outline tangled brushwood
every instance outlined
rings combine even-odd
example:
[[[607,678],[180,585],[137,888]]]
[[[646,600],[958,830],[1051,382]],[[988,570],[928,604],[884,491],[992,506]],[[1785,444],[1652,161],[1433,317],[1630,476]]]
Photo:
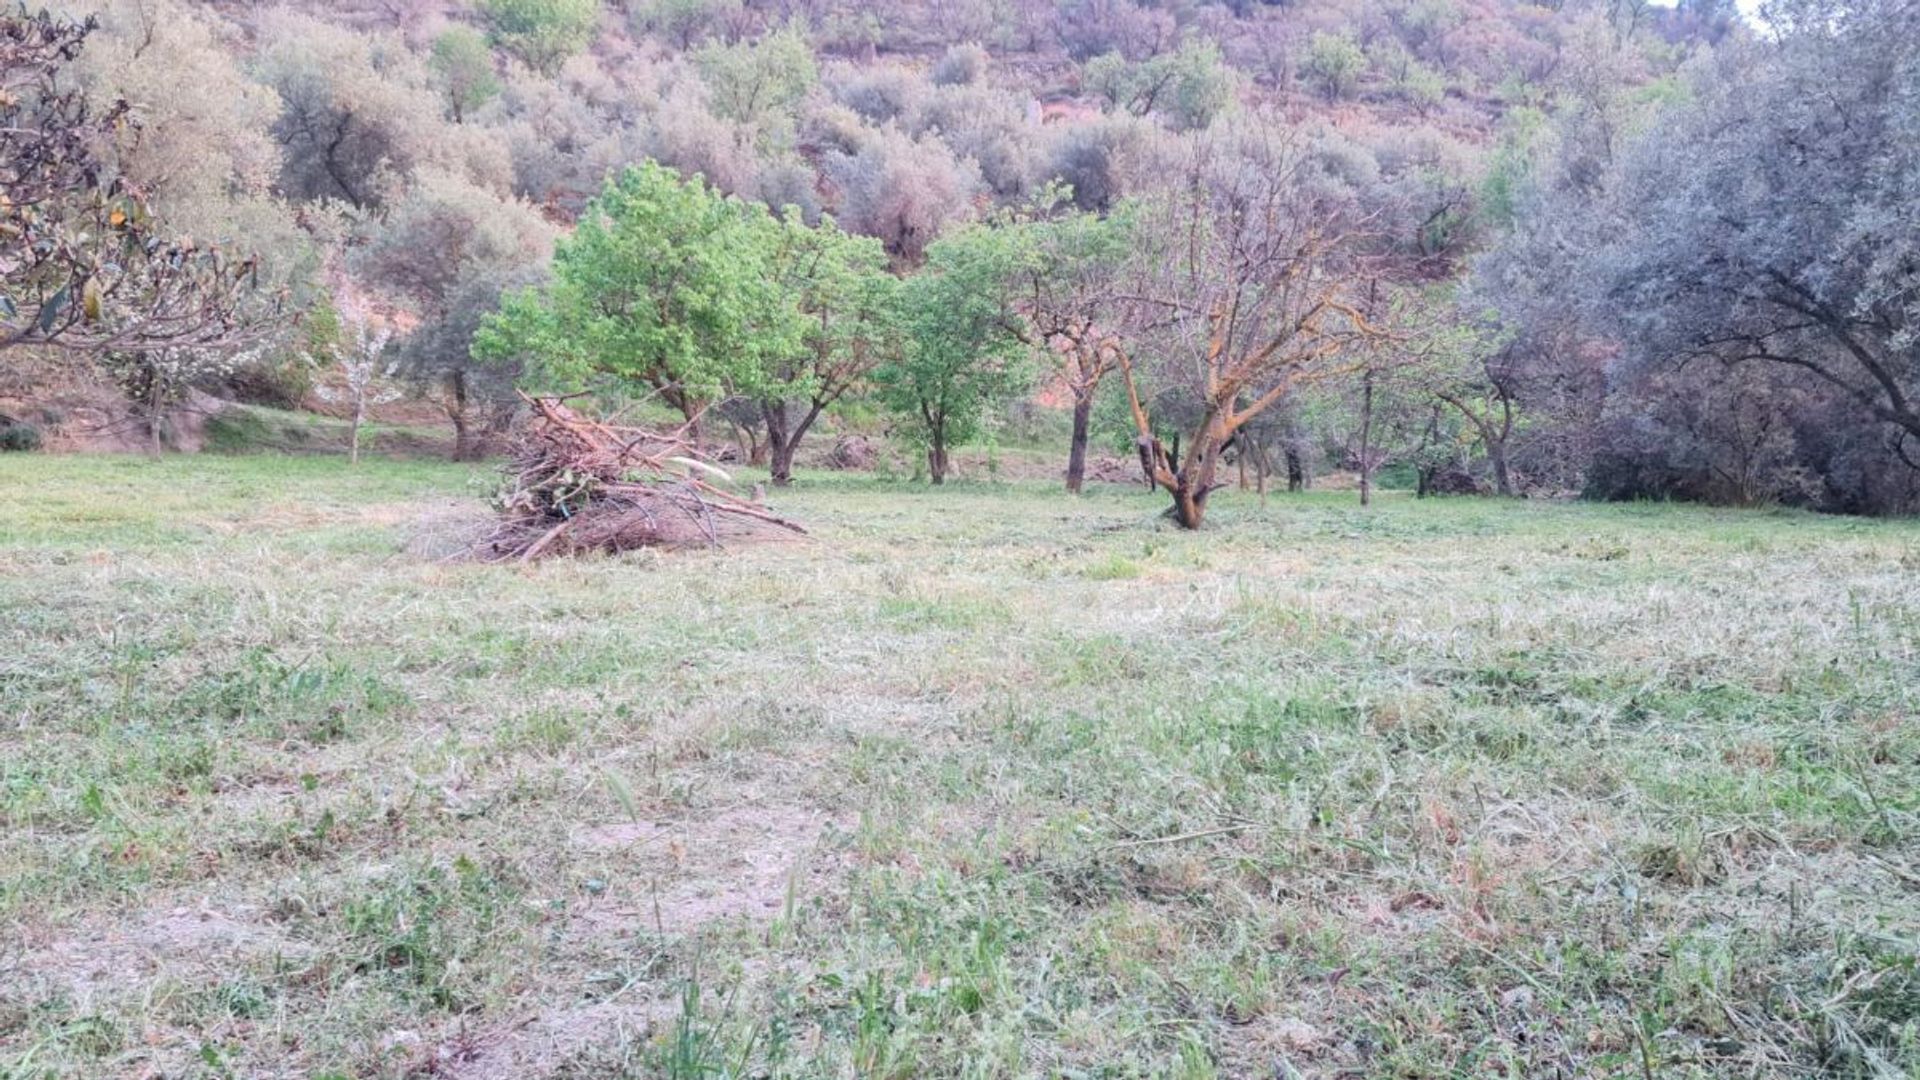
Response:
[[[802,527],[715,485],[729,481],[725,473],[701,457],[698,448],[681,432],[615,426],[586,417],[553,398],[529,398],[532,416],[516,440],[498,505],[502,521],[478,551],[488,561],[521,560],[588,552],[617,552],[646,547],[717,547],[731,541],[779,539],[806,534]]]

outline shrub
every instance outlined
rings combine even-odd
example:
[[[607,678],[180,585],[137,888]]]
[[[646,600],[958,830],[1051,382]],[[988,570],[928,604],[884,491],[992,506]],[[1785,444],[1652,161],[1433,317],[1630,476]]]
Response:
[[[457,121],[461,121],[497,96],[501,89],[485,39],[468,27],[453,27],[442,34],[434,42],[428,63],[438,78],[449,114]]]
[[[37,451],[42,446],[42,434],[39,428],[29,423],[0,418],[0,452],[28,452]]]
[[[496,43],[542,73],[554,75],[566,59],[585,48],[593,39],[600,13],[599,0],[480,0],[479,9],[490,25]]]
[[[967,85],[979,82],[986,72],[990,60],[987,51],[978,44],[968,43],[951,46],[931,70],[931,81],[937,85]]]
[[[1366,55],[1351,35],[1316,32],[1311,39],[1307,56],[1301,66],[1302,74],[1331,102],[1352,95],[1367,64]]]

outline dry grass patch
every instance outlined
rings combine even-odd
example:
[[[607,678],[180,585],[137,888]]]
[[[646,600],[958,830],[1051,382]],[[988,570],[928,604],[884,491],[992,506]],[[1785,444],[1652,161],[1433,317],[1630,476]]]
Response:
[[[1112,487],[1071,502],[1041,486],[956,484],[943,492],[850,477],[814,481],[774,500],[822,542],[495,567],[439,561],[472,526],[485,473],[442,466],[273,459],[3,458],[0,479],[0,1075],[518,1078],[784,1076],[1894,1076],[1919,1070],[1920,595],[1914,525],[1769,513],[1388,498],[1365,514],[1343,495],[1219,497],[1200,536],[1167,529],[1152,496]]]

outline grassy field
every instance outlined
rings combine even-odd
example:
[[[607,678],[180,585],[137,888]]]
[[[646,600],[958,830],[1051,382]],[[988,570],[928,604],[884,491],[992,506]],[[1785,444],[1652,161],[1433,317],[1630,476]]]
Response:
[[[777,501],[815,529],[812,543],[501,568],[433,558],[475,521],[486,473],[439,465],[258,457],[145,459],[0,457],[0,1077],[35,1077],[1060,1077],[1908,1076],[1920,1073],[1920,525],[1694,508],[1386,499],[1362,512],[1350,495],[1222,496],[1203,535],[1171,531],[1152,496],[1114,488],[1071,500],[1045,487],[822,480]]]

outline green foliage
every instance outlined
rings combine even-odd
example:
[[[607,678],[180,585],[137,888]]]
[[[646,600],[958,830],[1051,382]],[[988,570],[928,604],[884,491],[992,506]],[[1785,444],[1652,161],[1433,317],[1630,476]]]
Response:
[[[601,7],[599,0],[479,0],[479,11],[488,22],[495,43],[517,56],[536,70],[549,75],[556,73],[567,58],[583,50],[592,40],[596,31]]]
[[[1136,116],[1162,113],[1175,128],[1187,130],[1204,128],[1231,104],[1236,83],[1235,73],[1224,62],[1217,46],[1201,38],[1189,38],[1176,52],[1159,54],[1139,62],[1131,62],[1116,50],[1089,60],[1082,70],[1082,87],[1105,99],[1109,107],[1123,109]]]
[[[459,855],[449,869],[434,865],[397,871],[369,883],[367,891],[346,900],[337,917],[347,936],[346,949],[356,969],[431,1007],[451,1010],[470,1006],[477,987],[463,969],[508,932],[517,895],[512,882],[500,872]]]
[[[713,42],[696,51],[692,58],[710,92],[713,112],[722,118],[763,125],[776,120],[790,120],[794,109],[816,82],[818,75],[811,47],[799,26],[791,25],[754,41],[728,45]]]
[[[1021,258],[1021,245],[1013,231],[973,224],[930,245],[926,267],[902,285],[900,301],[903,347],[874,373],[880,399],[902,422],[907,435],[926,450],[935,483],[944,479],[949,449],[976,438],[989,406],[1028,387],[1034,370],[1026,360],[1027,350],[1009,325],[1007,283]]]
[[[1547,123],[1545,115],[1536,109],[1520,108],[1510,112],[1502,126],[1501,135],[1481,183],[1478,207],[1483,220],[1491,225],[1503,227],[1513,222],[1517,199],[1532,171],[1533,147]]]
[[[455,26],[442,33],[434,42],[429,64],[438,77],[451,116],[459,122],[500,94],[501,85],[493,67],[493,57],[484,37],[469,27]]]
[[[1395,89],[1397,94],[1423,116],[1441,103],[1445,98],[1447,86],[1446,79],[1437,71],[1416,62],[1408,63],[1403,75],[1396,80]]]
[[[790,208],[779,221],[781,236],[772,261],[774,277],[803,316],[803,331],[795,340],[798,347],[790,359],[776,360],[771,371],[772,388],[783,401],[829,396],[827,402],[845,392],[851,381],[871,367],[881,351],[894,348],[895,316],[900,281],[888,271],[888,257],[879,240],[842,231],[830,217],[809,227],[797,211]]]
[[[42,444],[42,436],[39,428],[32,424],[7,418],[0,418],[0,452],[29,452],[38,450]]]
[[[976,43],[962,43],[950,47],[935,65],[930,74],[931,81],[937,86],[962,85],[972,85],[981,81],[986,75],[991,60],[985,48]]]
[[[1301,65],[1302,75],[1331,102],[1351,96],[1367,66],[1366,53],[1349,33],[1316,32],[1310,40],[1307,55]]]
[[[741,6],[738,0],[652,0],[635,8],[634,15],[635,23],[682,49],[688,49],[713,31],[720,22],[739,13]]]
[[[541,381],[562,386],[589,385],[606,378],[653,389],[692,418],[701,402],[725,393],[749,393],[761,387],[770,363],[794,352],[803,330],[798,310],[770,271],[781,229],[763,207],[720,195],[697,177],[687,181],[654,162],[626,169],[590,204],[575,233],[556,246],[552,285],[511,295],[474,335],[475,356],[495,360],[525,359]]]

